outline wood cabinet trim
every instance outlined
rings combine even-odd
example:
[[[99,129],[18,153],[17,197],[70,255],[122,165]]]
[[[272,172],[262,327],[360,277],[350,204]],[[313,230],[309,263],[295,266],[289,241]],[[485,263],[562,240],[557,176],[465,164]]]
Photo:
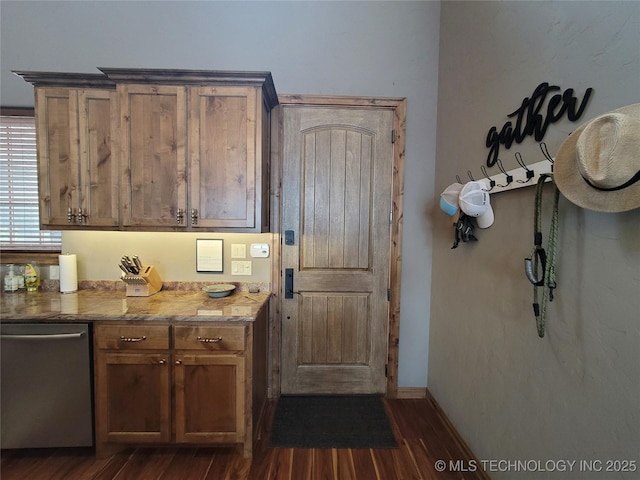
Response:
[[[356,97],[346,96],[324,95],[286,94],[278,94],[279,103],[282,105],[321,106],[334,106],[338,105],[342,106],[365,107],[375,107],[396,108],[400,106],[406,99],[402,97]]]
[[[13,73],[19,76],[36,87],[63,87],[86,88],[97,88],[116,89],[115,82],[109,79],[103,74],[75,73],[44,72],[34,71],[18,71],[14,70]]]
[[[99,69],[111,80],[118,83],[162,84],[171,85],[228,85],[261,87],[265,96],[265,100],[269,110],[279,103],[271,73],[264,71],[227,71],[205,70],[159,69],[129,68],[112,68],[100,67]]]

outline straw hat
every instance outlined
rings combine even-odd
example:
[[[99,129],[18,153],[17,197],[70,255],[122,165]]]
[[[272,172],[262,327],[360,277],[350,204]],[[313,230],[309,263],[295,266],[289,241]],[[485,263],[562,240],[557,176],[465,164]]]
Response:
[[[554,162],[554,177],[557,187],[568,200],[581,207],[591,210],[606,212],[621,212],[640,207],[640,104],[633,104],[601,115],[582,125],[568,136],[560,147]]]

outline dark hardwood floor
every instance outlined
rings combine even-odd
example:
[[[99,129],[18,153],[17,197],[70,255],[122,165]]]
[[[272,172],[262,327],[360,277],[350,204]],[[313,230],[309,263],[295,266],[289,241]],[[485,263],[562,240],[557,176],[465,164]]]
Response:
[[[220,480],[228,479],[273,480],[329,480],[460,479],[490,478],[482,471],[471,472],[475,458],[447,421],[431,398],[423,399],[387,399],[384,403],[399,446],[395,449],[289,449],[268,447],[269,430],[275,409],[275,401],[268,405],[264,426],[258,440],[252,461],[244,459],[234,448],[145,448],[129,449],[105,459],[95,459],[92,449],[56,449],[6,450],[1,452],[0,475],[1,480]],[[457,464],[460,471],[437,471],[436,460],[444,460],[447,466]]]

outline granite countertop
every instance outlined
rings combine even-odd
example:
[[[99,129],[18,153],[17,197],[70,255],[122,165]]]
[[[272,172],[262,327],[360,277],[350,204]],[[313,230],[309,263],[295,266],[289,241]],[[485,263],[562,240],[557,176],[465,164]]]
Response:
[[[0,302],[2,322],[37,322],[124,321],[232,321],[240,322],[253,321],[261,310],[265,308],[271,294],[267,292],[253,293],[237,290],[227,297],[210,299],[204,291],[163,290],[149,297],[127,297],[124,291],[112,290],[80,290],[75,293],[62,294],[58,292],[42,291],[31,293],[21,293],[3,294]]]

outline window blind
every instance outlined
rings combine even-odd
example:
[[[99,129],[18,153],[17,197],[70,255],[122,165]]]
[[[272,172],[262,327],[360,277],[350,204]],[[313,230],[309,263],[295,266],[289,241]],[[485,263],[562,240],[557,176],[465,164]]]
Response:
[[[0,117],[0,247],[4,250],[61,250],[61,231],[41,231],[39,227],[37,162],[35,118],[26,116],[4,116]]]

